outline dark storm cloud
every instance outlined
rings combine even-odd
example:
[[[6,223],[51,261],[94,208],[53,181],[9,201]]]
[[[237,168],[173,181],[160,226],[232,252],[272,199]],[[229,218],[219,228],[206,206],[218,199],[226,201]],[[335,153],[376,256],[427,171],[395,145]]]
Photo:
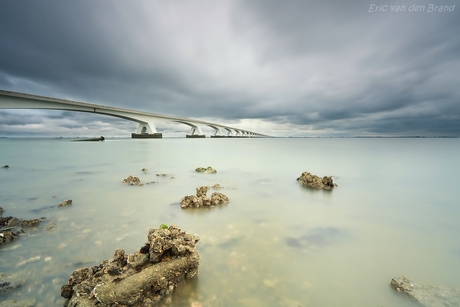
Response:
[[[0,2],[0,89],[9,90],[188,117],[213,119],[222,122],[274,135],[346,135],[367,134],[400,135],[412,134],[437,135],[459,135],[460,63],[460,29],[459,6],[451,12],[428,12],[430,1],[388,0],[378,4],[387,5],[387,11],[376,11],[370,1],[277,1],[273,0],[229,1],[133,1],[36,1],[25,0]],[[83,113],[64,112],[42,115],[57,123],[61,115],[68,121],[59,123],[78,131],[75,126],[105,129],[103,122],[123,127],[118,133],[129,132],[135,124],[107,117],[100,120]],[[19,119],[18,114],[1,112],[0,133],[5,134],[5,127]],[[425,12],[408,12],[412,4],[425,5]],[[443,0],[434,4],[452,7],[456,1]],[[406,6],[406,11],[396,12],[398,6]],[[163,128],[175,130],[174,125]],[[38,132],[42,126],[34,126]]]

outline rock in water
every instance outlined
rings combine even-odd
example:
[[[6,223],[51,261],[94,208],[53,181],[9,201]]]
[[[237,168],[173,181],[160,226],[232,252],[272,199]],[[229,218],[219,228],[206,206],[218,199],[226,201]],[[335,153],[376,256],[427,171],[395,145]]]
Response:
[[[199,197],[206,196],[208,189],[208,187],[206,186],[201,186],[200,188],[196,188],[196,196]]]
[[[208,190],[208,186],[203,186],[199,188],[196,188],[196,195],[185,196],[181,199],[180,204],[181,208],[190,208],[209,207],[213,207],[217,205],[227,204],[229,201],[228,197],[225,194],[216,192],[213,193],[210,198],[206,195]]]
[[[72,205],[72,200],[70,199],[66,199],[68,200],[65,200],[59,203],[58,207],[64,207]]]
[[[72,273],[68,282],[61,287],[61,296],[70,300],[66,306],[93,307],[130,306],[137,307],[152,306],[167,294],[173,291],[178,284],[186,279],[194,277],[198,273],[199,261],[199,256],[195,246],[199,239],[197,235],[188,234],[182,231],[176,226],[172,225],[167,229],[157,228],[149,230],[148,241],[138,252],[128,255],[121,249],[116,250],[112,261],[104,260],[100,265],[87,268],[80,268]]]
[[[404,293],[425,307],[449,307],[460,306],[460,289],[451,288],[447,287],[416,282],[404,276],[392,279],[390,285],[396,290]]]
[[[196,168],[195,172],[206,173],[216,173],[217,171],[213,168],[210,166],[206,168],[204,167],[200,167]]]
[[[128,177],[123,180],[124,185],[125,184],[141,186],[143,185],[138,177],[136,177],[129,175]]]
[[[299,178],[296,179],[303,185],[309,187],[321,189],[331,189],[337,186],[333,181],[331,176],[325,176],[321,178],[308,172],[303,172]]]
[[[3,207],[0,206],[0,215],[2,215],[3,211]]]

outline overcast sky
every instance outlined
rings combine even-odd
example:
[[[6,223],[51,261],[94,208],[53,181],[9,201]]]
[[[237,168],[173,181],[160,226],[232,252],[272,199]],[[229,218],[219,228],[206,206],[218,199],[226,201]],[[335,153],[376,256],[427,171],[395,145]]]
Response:
[[[251,0],[245,1],[209,0],[84,0],[72,1],[50,0],[0,0],[0,89],[205,120],[274,136],[396,136],[403,135],[460,136],[460,5],[457,0],[371,0],[361,1]],[[75,112],[35,110],[0,110],[0,136],[128,136],[138,128],[136,123],[106,116]],[[164,136],[185,135],[189,129],[186,125],[166,123],[156,127]],[[424,11],[415,12],[413,5],[424,6]]]

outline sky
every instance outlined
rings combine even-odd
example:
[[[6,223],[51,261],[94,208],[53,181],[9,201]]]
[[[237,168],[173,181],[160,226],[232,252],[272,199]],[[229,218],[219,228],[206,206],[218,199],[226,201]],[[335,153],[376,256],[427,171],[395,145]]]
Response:
[[[380,136],[460,136],[460,3],[456,0],[357,0],[353,1],[263,0],[97,0],[62,1],[58,0],[0,0],[0,89],[5,90],[203,120],[278,137],[299,136],[315,137]],[[15,137],[38,136],[128,136],[137,129],[137,123],[107,116],[78,112],[51,110],[0,109],[0,136]],[[155,128],[165,136],[183,136],[191,129],[183,124],[161,123]],[[210,135],[212,128],[203,128],[203,132]]]

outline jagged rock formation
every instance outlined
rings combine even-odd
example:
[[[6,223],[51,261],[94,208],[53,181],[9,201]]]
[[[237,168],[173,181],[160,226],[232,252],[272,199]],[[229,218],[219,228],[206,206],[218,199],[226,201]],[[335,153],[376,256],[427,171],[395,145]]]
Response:
[[[68,299],[67,307],[92,307],[131,306],[136,307],[153,306],[165,295],[173,291],[178,284],[186,279],[194,277],[198,273],[199,256],[194,245],[200,240],[198,236],[181,231],[178,227],[173,225],[166,229],[161,228],[149,230],[148,241],[139,251],[132,254],[126,255],[124,250],[116,249],[112,261],[104,260],[100,265],[91,267],[78,269],[72,273],[68,282],[61,287],[61,296]]]
[[[206,194],[208,190],[208,186],[203,186],[196,189],[196,195],[185,196],[181,200],[180,204],[181,208],[190,208],[209,207],[213,207],[217,205],[227,204],[229,201],[228,197],[222,193],[214,192],[209,199]]]
[[[337,186],[333,181],[331,176],[325,176],[321,178],[308,172],[303,172],[299,178],[297,178],[297,182],[298,181],[303,185],[309,187],[321,189],[326,189],[328,190],[333,188]]]
[[[396,291],[404,293],[425,307],[449,307],[460,306],[460,289],[451,288],[447,287],[416,282],[402,275],[401,277],[393,278],[390,284]]]
[[[213,168],[210,166],[206,168],[204,167],[200,167],[196,168],[195,172],[206,173],[216,173],[217,171]]]

